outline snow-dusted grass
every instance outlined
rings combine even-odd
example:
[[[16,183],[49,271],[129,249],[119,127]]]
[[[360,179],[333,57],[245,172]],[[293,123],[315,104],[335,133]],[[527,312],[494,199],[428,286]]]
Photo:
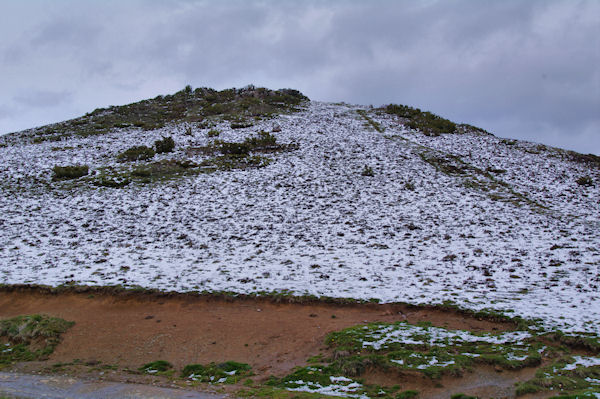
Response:
[[[374,350],[380,350],[396,343],[401,343],[405,345],[421,345],[445,347],[474,343],[497,344],[511,344],[523,342],[525,340],[532,337],[531,333],[524,331],[519,331],[496,334],[485,333],[477,334],[466,331],[448,329],[429,326],[417,326],[406,323],[399,323],[395,324],[385,324],[361,327],[358,331],[364,332],[361,342],[363,348],[371,348]]]
[[[109,166],[119,166],[115,156],[134,145],[151,145],[163,136],[173,136],[176,145],[174,153],[156,155],[155,159],[205,160],[205,155],[185,155],[185,147],[207,145],[209,129],[193,129],[194,136],[186,135],[186,125],[170,125],[152,132],[128,127],[101,136],[0,147],[0,283],[68,284],[140,286],[164,290],[253,292],[289,289],[292,293],[419,303],[438,303],[448,300],[470,309],[494,308],[525,317],[540,317],[548,328],[600,333],[599,277],[600,273],[600,174],[597,168],[571,161],[565,152],[521,141],[509,146],[494,136],[472,133],[431,137],[406,129],[392,115],[380,114],[363,107],[311,102],[304,111],[258,122],[252,127],[232,130],[228,121],[218,124],[219,140],[240,142],[261,130],[270,131],[278,125],[277,143],[297,143],[297,150],[269,155],[274,161],[263,168],[185,176],[149,184],[134,183],[119,189],[92,186],[77,180],[51,182],[54,165],[89,165],[90,173]],[[445,173],[423,157],[454,161],[465,173]],[[589,174],[595,186],[579,186],[574,180]],[[385,131],[379,132],[356,111],[362,110]],[[374,176],[362,176],[365,166],[372,168]],[[482,174],[489,168],[506,172]]]
[[[207,365],[193,364],[185,366],[182,372],[181,376],[192,381],[203,382],[214,384],[220,384],[225,383],[230,384],[234,384],[238,382],[243,378],[251,375],[251,368],[248,364],[229,361],[220,364],[212,363]]]
[[[573,398],[596,397],[600,396],[600,358],[587,356],[568,356],[560,359],[552,364],[542,368],[537,371],[535,377],[528,381],[517,384],[516,391],[518,395],[551,390],[556,392],[567,393]]]
[[[333,396],[347,397],[351,398],[368,399],[369,397],[364,394],[355,393],[363,388],[362,384],[345,377],[335,377],[331,376],[330,378],[331,384],[323,386],[316,382],[312,382],[310,381],[306,382],[302,380],[290,381],[286,389],[290,391],[307,392]]]
[[[331,365],[345,372],[360,374],[366,367],[374,365],[384,370],[391,368],[419,371],[432,378],[439,377],[443,374],[462,375],[465,370],[470,370],[477,364],[491,364],[507,369],[517,369],[539,365],[543,356],[547,356],[548,349],[538,337],[528,332],[521,331],[498,333],[473,333],[461,330],[453,330],[425,325],[421,326],[401,322],[392,324],[386,323],[374,323],[348,328],[341,331],[330,333],[325,342],[335,351]]]

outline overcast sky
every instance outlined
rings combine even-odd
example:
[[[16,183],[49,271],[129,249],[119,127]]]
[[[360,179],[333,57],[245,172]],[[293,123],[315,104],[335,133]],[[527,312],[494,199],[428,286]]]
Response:
[[[522,0],[322,1],[278,0],[252,1],[88,0],[0,0],[0,134],[76,117],[99,107],[123,104],[180,90],[186,85],[221,89],[251,84],[273,88],[296,88],[314,100],[380,105],[394,102],[426,109],[450,119],[483,127],[499,136],[525,139],[588,153],[600,154],[600,0],[580,1]]]

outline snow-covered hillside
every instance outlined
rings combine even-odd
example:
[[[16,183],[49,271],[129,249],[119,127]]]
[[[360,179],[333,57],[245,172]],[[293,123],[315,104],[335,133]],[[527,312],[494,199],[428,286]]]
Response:
[[[600,333],[600,168],[568,152],[525,142],[508,141],[474,130],[467,133],[431,136],[406,128],[397,116],[362,106],[309,102],[298,112],[258,120],[251,127],[233,129],[225,120],[214,126],[169,123],[156,131],[124,126],[101,135],[32,143],[26,131],[0,149],[0,283],[111,285],[135,286],[181,291],[233,291],[242,293],[288,290],[294,293],[432,304],[448,300],[471,309],[493,308],[528,317],[541,317],[548,327]],[[274,160],[267,167],[212,171],[145,183],[134,182],[122,188],[96,187],[83,179],[51,182],[53,165],[87,164],[93,173],[109,166],[122,167],[115,156],[131,146],[150,145],[165,135],[175,138],[175,152],[157,155],[154,159],[184,159],[199,163],[209,155],[188,150],[208,146],[210,129],[220,131],[219,140],[240,142],[262,130],[272,133],[280,144],[295,143],[295,149],[266,155]],[[579,185],[575,180],[588,175],[596,185]]]

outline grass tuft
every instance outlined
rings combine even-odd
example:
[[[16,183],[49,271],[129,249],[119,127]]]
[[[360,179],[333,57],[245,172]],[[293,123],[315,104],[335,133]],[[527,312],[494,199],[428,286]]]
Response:
[[[31,315],[19,316],[4,320],[0,320],[0,340],[5,343],[0,345],[0,368],[16,361],[21,361],[44,360],[53,352],[55,347],[60,343],[61,335],[69,329],[74,323],[57,318],[37,314]]]
[[[89,171],[89,166],[85,165],[59,166],[57,164],[53,169],[53,174],[52,181],[63,180],[74,179],[88,175]]]

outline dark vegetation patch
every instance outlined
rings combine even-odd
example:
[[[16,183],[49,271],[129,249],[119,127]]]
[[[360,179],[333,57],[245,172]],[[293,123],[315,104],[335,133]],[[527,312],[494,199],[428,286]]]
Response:
[[[132,180],[131,179],[130,174],[121,171],[115,168],[110,167],[106,168],[100,169],[98,175],[90,181],[94,186],[114,188],[121,188],[126,186],[130,184]]]
[[[28,315],[24,316],[19,316],[4,320],[0,320],[0,368],[8,365],[14,362],[23,361],[44,360],[52,353],[61,340],[61,334],[67,331],[74,323],[57,318],[41,315]]]
[[[99,168],[86,181],[96,186],[115,188],[121,188],[133,183],[151,183],[179,177],[189,176],[212,172],[265,167],[271,163],[272,159],[260,154],[295,150],[298,146],[293,144],[278,144],[276,137],[270,133],[260,131],[257,135],[246,138],[243,142],[228,142],[220,140],[216,140],[203,147],[192,147],[185,149],[184,153],[191,156],[200,154],[213,156],[198,162],[187,159],[165,159],[157,161],[151,161],[156,151],[146,146],[133,146],[117,156],[118,160],[122,162],[137,162],[133,165],[113,166]],[[167,137],[155,142],[156,149],[165,152],[171,152],[175,146],[172,138]]]
[[[191,364],[184,367],[182,372],[181,377],[200,382],[209,383],[221,383],[234,384],[238,382],[242,379],[252,375],[251,366],[247,364],[230,361],[222,363],[211,363],[207,365],[197,364]]]
[[[517,140],[509,139],[502,139],[500,142],[505,145],[509,146],[513,146],[517,145]]]
[[[248,122],[232,122],[229,126],[233,129],[240,129],[247,128],[253,126],[253,124]]]
[[[210,138],[218,137],[220,135],[220,131],[216,129],[212,129],[207,132],[207,136]]]
[[[565,151],[569,159],[574,162],[579,163],[585,164],[591,167],[600,168],[600,156],[592,154],[584,154],[578,153],[574,151]]]
[[[139,368],[138,370],[144,373],[149,374],[164,375],[172,372],[173,366],[172,364],[166,361],[162,360],[152,362],[148,363]]]
[[[309,99],[299,91],[291,89],[272,90],[264,88],[249,86],[238,89],[233,88],[220,91],[208,88],[198,88],[194,90],[189,86],[173,95],[159,96],[127,105],[97,109],[79,118],[36,129],[31,139],[34,144],[49,141],[59,141],[72,136],[84,137],[108,133],[116,129],[133,128],[152,130],[163,127],[167,124],[185,122],[201,124],[212,118],[230,120],[238,127],[250,126],[252,120],[269,117],[277,114],[295,111]]]
[[[142,161],[150,159],[154,157],[155,153],[153,149],[146,146],[140,145],[142,146],[136,146],[129,148],[123,152],[118,155],[117,158],[120,162],[125,162]]]
[[[148,183],[167,178],[213,172],[217,170],[222,170],[226,171],[238,169],[259,168],[269,165],[272,161],[270,158],[256,154],[291,150],[297,147],[290,145],[278,144],[276,138],[272,134],[262,131],[256,136],[250,137],[241,143],[216,140],[206,147],[187,148],[186,153],[191,154],[215,155],[198,163],[188,160],[164,160],[140,165],[133,169],[124,169],[107,168],[94,180],[94,184],[109,187],[122,187],[134,181],[142,183]]]
[[[89,171],[89,167],[86,165],[81,165],[61,166],[57,165],[53,167],[53,174],[52,179],[53,181],[60,180],[66,180],[79,178],[88,175]]]
[[[390,104],[382,109],[386,113],[398,116],[407,127],[418,130],[429,136],[438,136],[444,133],[458,133],[457,124],[439,116],[427,111],[422,111],[419,109],[404,105]]]
[[[272,161],[272,159],[267,157],[256,155],[240,155],[231,154],[227,155],[217,156],[201,162],[201,166],[206,167],[208,171],[221,170],[228,171],[238,169],[261,168],[269,165]]]
[[[470,169],[475,169],[465,163],[457,156],[450,155],[448,154],[444,156],[437,154],[423,152],[418,155],[422,158],[421,159],[432,166],[437,170],[445,174],[450,175],[463,175],[467,173]]]
[[[487,167],[486,170],[487,172],[495,174],[503,174],[507,172],[507,170],[503,169],[496,168],[492,167]]]
[[[578,185],[585,186],[590,187],[588,186],[593,186],[593,181],[590,176],[582,176],[576,180],[576,182]]]
[[[361,173],[362,176],[371,177],[375,176],[374,175],[374,172],[371,166],[365,165],[362,170]]]
[[[215,140],[206,146],[194,147],[190,147],[185,150],[187,154],[192,155],[196,154],[213,155],[217,153],[224,155],[247,155],[251,153],[271,153],[295,150],[299,147],[294,144],[282,144],[278,143],[276,138],[273,134],[263,131],[259,131],[256,136],[247,137],[243,142],[228,142],[221,140]]]
[[[467,124],[461,123],[463,124],[457,124],[457,132],[460,133],[474,133],[482,135],[491,135],[493,134],[489,132],[484,129],[468,124]]]
[[[125,187],[133,182],[142,183],[149,183],[177,177],[189,176],[212,171],[212,169],[203,168],[200,164],[187,160],[179,160],[171,159],[139,164],[132,168],[106,167],[99,170],[97,175],[90,180],[93,185],[106,187],[117,188]]]
[[[155,141],[154,145],[155,151],[155,152],[159,154],[162,153],[168,153],[173,151],[175,147],[175,143],[172,137],[163,137],[162,139]]]

